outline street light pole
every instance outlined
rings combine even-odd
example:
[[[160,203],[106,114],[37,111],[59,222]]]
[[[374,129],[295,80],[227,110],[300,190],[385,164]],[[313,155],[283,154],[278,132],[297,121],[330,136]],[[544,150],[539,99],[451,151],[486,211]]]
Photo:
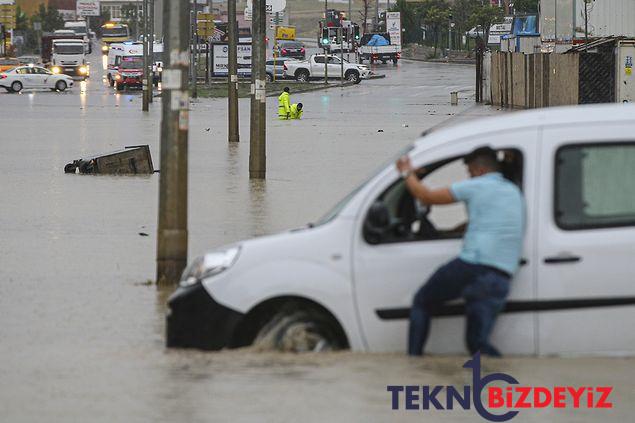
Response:
[[[238,35],[236,11],[236,0],[228,0],[228,91],[228,142],[239,142],[239,124],[238,101],[238,86],[237,63],[237,47]]]
[[[188,91],[189,53],[189,2],[180,0],[163,0],[163,32],[165,36],[165,67],[163,73],[161,137],[161,150],[157,247],[157,285],[172,285],[178,283],[187,261],[188,235],[187,228],[188,149],[189,105]]]

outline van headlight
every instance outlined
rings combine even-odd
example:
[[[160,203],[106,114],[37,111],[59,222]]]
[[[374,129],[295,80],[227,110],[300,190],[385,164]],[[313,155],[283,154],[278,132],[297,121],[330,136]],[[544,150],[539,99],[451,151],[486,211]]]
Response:
[[[180,286],[185,287],[193,285],[208,277],[216,275],[230,268],[236,261],[239,255],[240,247],[236,246],[221,250],[208,253],[195,259],[184,271],[181,278]]]

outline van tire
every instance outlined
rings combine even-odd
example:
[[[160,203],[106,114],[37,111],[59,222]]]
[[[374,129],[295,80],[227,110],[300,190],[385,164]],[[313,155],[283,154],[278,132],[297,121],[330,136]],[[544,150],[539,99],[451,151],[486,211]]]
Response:
[[[329,319],[316,310],[286,310],[278,313],[261,328],[254,341],[254,346],[261,349],[300,353],[309,352],[331,351],[346,348],[337,335],[337,330]]]
[[[117,91],[123,91],[125,87],[124,84],[115,83],[115,87]]]
[[[110,88],[111,87],[113,87],[115,82],[112,78],[110,74],[109,73],[107,77]]]

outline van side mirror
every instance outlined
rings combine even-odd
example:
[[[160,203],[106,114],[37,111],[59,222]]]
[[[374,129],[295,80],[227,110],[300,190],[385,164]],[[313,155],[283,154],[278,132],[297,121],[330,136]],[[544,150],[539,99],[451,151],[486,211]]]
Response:
[[[382,201],[377,201],[372,204],[367,213],[363,227],[364,239],[370,244],[379,244],[384,238],[391,228],[391,220],[389,211],[386,205]]]

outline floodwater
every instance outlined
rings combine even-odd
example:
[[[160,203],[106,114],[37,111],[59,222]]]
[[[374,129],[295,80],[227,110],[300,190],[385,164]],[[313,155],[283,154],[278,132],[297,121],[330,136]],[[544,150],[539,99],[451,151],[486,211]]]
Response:
[[[115,94],[101,82],[101,57],[93,56],[92,79],[66,93],[39,92],[16,95],[0,94],[2,121],[0,128],[0,422],[110,422],[183,421],[191,422],[400,421],[470,421],[477,418],[475,411],[392,411],[386,384],[444,385],[469,383],[469,375],[461,366],[468,357],[430,357],[415,360],[396,354],[337,353],[297,355],[245,350],[210,353],[165,349],[164,344],[165,301],[171,290],[161,291],[147,282],[154,280],[158,191],[158,174],[146,177],[122,177],[65,175],[63,165],[88,154],[111,151],[126,145],[149,144],[158,168],[160,99],[143,115],[138,92]],[[267,181],[248,181],[248,100],[241,100],[241,143],[227,144],[226,100],[194,100],[190,113],[189,196],[189,259],[222,244],[300,226],[319,217],[379,165],[431,126],[498,112],[486,107],[473,107],[469,91],[473,78],[471,67],[403,61],[398,67],[380,65],[376,70],[387,78],[363,82],[359,86],[291,96],[306,105],[302,121],[282,122],[275,119],[276,99],[268,99]],[[614,385],[612,410],[554,410],[522,411],[515,421],[632,421],[635,395],[635,359],[558,359],[510,358],[484,362],[484,371],[511,373],[525,385]],[[449,107],[449,91],[464,90],[460,106]]]

